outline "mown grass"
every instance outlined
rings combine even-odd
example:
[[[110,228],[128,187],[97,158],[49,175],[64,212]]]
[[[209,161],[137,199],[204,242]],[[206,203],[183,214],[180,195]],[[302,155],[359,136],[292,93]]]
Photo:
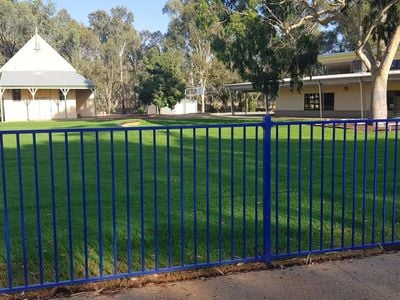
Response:
[[[4,136],[5,176],[0,183],[0,194],[3,195],[3,181],[6,186],[8,209],[13,286],[25,285],[24,268],[28,271],[27,283],[55,281],[56,264],[60,281],[70,279],[72,269],[75,278],[104,275],[190,264],[262,256],[263,216],[262,177],[263,133],[261,128],[249,127],[232,129],[197,129],[194,134],[192,129],[180,130],[170,130],[168,148],[167,131],[143,130],[141,137],[138,131],[113,132],[113,156],[111,149],[110,132],[98,132],[98,154],[96,150],[96,134],[92,132],[83,133],[83,149],[79,133],[68,133],[68,148],[65,147],[65,134],[53,133],[51,148],[48,133],[36,134],[36,159],[32,135],[20,135],[20,154],[21,178],[19,174],[19,160],[16,136]],[[395,132],[389,132],[387,140],[384,132],[378,133],[375,150],[375,132],[368,132],[366,145],[364,131],[346,130],[346,144],[344,144],[344,130],[314,126],[311,148],[311,127],[304,125],[300,128],[292,125],[289,142],[287,126],[272,129],[272,248],[274,255],[395,240],[399,239],[399,225],[394,212],[399,211],[395,201],[397,181]],[[119,126],[120,121],[93,122],[82,121],[8,124],[0,128],[15,129],[109,127]],[[0,279],[2,288],[8,286],[7,257],[3,216],[0,220]],[[230,123],[230,120],[154,120],[141,125],[162,125]],[[51,149],[53,154],[54,188],[52,182]],[[43,257],[41,273],[39,255],[40,251]],[[56,221],[56,231],[53,232],[53,217]],[[40,215],[38,224],[37,203]],[[99,206],[101,223],[99,231]],[[5,209],[1,204],[1,216]],[[347,166],[343,170],[344,158]],[[87,252],[87,271],[85,259]]]

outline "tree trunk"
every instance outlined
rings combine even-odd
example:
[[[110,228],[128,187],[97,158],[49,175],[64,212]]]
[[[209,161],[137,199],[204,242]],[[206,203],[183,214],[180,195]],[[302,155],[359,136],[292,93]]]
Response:
[[[372,76],[373,81],[372,82],[371,109],[371,115],[373,119],[387,119],[388,115],[387,98],[387,90],[388,74],[381,74]]]
[[[205,95],[203,92],[201,96],[202,111],[203,115],[205,112]]]

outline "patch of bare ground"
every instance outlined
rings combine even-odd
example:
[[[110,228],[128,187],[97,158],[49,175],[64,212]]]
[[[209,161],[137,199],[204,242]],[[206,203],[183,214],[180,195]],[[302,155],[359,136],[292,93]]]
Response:
[[[136,127],[141,125],[141,122],[138,120],[134,120],[130,121],[124,122],[119,126],[124,127]]]
[[[360,259],[373,256],[392,253],[400,251],[400,247],[379,247],[371,249],[340,252],[333,252],[320,255],[310,255],[305,257],[281,260],[275,261],[268,265],[261,262],[257,263],[239,264],[193,270],[167,273],[136,277],[119,280],[109,281],[64,287],[49,289],[45,289],[29,292],[19,293],[8,295],[4,294],[0,295],[0,299],[16,300],[45,299],[49,299],[61,297],[70,297],[72,298],[80,296],[84,293],[91,292],[98,295],[112,295],[121,293],[128,289],[139,288],[150,285],[169,283],[192,280],[204,280],[208,278],[240,273],[269,270],[279,270],[290,267],[350,259]]]

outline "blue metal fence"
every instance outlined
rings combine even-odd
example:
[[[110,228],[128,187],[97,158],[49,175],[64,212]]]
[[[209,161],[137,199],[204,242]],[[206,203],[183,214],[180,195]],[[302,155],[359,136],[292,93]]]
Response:
[[[397,198],[398,173],[398,138],[399,120],[336,120],[328,121],[274,122],[272,130],[276,132],[271,160],[274,186],[271,202],[273,208],[271,218],[272,236],[274,240],[271,245],[273,259],[355,249],[365,249],[382,245],[398,245],[400,241]]]
[[[274,122],[266,117],[263,122],[255,123],[155,127],[0,131],[1,192],[3,217],[0,221],[0,292],[11,292],[66,285],[242,262],[265,261],[294,256],[398,244],[400,240],[397,199],[398,169],[398,120],[368,121],[364,120],[303,122]]]

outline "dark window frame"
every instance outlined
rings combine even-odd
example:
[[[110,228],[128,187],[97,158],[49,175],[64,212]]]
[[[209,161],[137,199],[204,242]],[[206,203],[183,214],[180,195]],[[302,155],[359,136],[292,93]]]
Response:
[[[395,106],[394,99],[396,97],[400,97],[400,91],[394,90],[390,90],[388,91],[387,92],[387,103],[388,111],[393,112],[394,110],[394,104]]]
[[[333,93],[324,93],[323,96],[323,107],[324,111],[334,111],[335,103],[335,94]]]
[[[400,60],[393,60],[391,67],[391,70],[399,70],[400,68]]]
[[[308,94],[304,94],[304,110],[307,111],[319,111],[320,109],[320,97],[319,93],[306,93]],[[322,94],[323,100],[323,110],[326,111],[334,111],[335,95],[334,93],[324,93]],[[330,103],[326,102],[330,100]]]
[[[317,93],[306,93],[308,94],[304,94],[304,110],[307,111],[316,111],[320,110],[320,103],[319,94]]]

